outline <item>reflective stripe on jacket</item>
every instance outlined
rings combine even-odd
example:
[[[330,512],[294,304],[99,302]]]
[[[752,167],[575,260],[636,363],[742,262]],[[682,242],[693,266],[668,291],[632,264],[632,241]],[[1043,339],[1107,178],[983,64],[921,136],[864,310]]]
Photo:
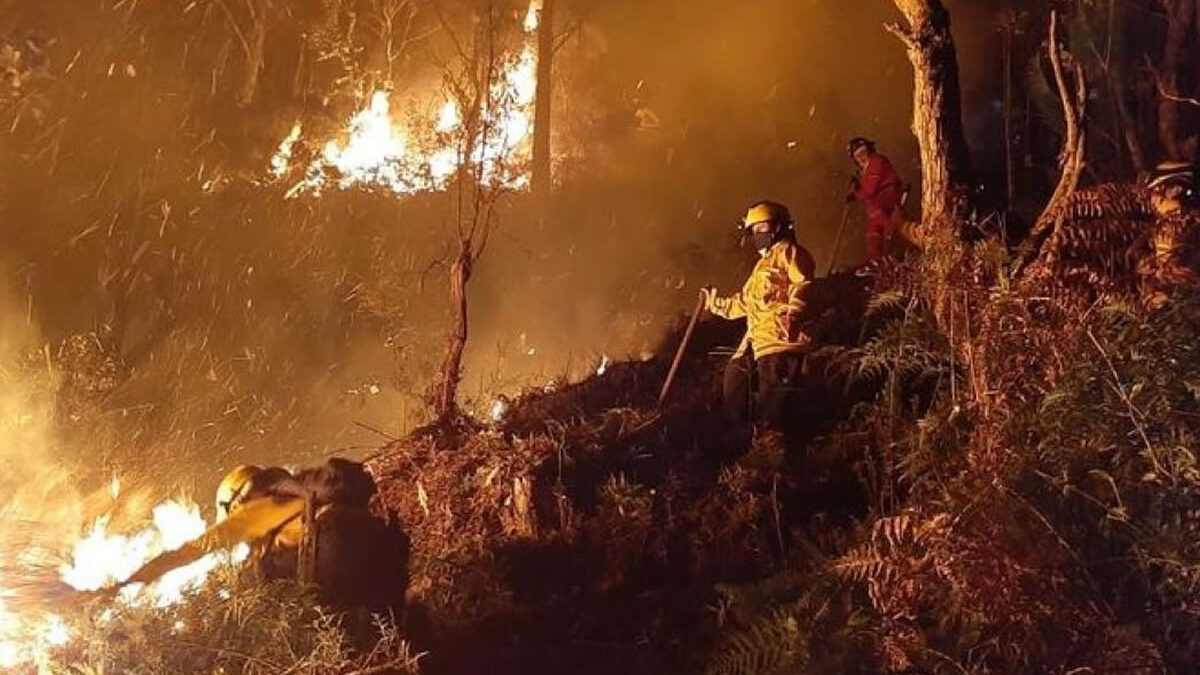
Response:
[[[815,264],[810,253],[789,237],[777,242],[760,258],[740,292],[730,297],[712,297],[707,310],[725,319],[746,318],[747,332],[736,352],[735,358],[741,358],[750,347],[755,358],[785,352],[802,350],[808,346],[810,338],[801,331],[799,319],[804,306],[803,291],[813,277]]]

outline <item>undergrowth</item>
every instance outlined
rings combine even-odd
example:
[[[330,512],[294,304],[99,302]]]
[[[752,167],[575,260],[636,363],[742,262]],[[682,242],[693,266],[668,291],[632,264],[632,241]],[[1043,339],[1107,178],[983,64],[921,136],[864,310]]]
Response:
[[[888,316],[853,354],[859,376],[878,382],[877,392],[810,452],[846,454],[847,446],[861,451],[859,476],[872,496],[871,516],[850,529],[850,544],[832,550],[827,561],[798,570],[793,564],[764,584],[724,590],[722,636],[707,659],[708,672],[749,674],[872,672],[981,673],[1048,672],[1186,672],[1200,662],[1200,614],[1189,599],[1200,581],[1200,477],[1196,455],[1200,421],[1200,303],[1190,285],[1178,288],[1150,309],[1130,302],[1075,308],[1017,291],[992,263],[987,274],[959,274],[949,304],[937,304],[912,276],[926,274],[919,264],[892,272],[869,306]]]
[[[202,588],[187,595],[182,603],[168,607],[115,605],[83,607],[77,615],[64,617],[73,636],[69,645],[56,653],[44,667],[45,672],[67,675],[97,675],[118,673],[131,675],[272,674],[320,675],[417,674],[418,658],[402,635],[394,617],[333,614],[321,609],[306,590],[290,583],[262,583],[241,569],[223,568]]]

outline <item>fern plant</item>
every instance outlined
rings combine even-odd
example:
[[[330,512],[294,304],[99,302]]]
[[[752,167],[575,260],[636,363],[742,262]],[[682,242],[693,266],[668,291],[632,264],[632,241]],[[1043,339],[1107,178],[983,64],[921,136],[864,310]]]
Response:
[[[869,646],[868,617],[857,609],[852,586],[824,570],[826,560],[822,559],[797,565],[757,584],[745,586],[721,586],[721,621],[725,630],[704,663],[705,675],[777,675],[803,673],[877,673],[878,665]]]

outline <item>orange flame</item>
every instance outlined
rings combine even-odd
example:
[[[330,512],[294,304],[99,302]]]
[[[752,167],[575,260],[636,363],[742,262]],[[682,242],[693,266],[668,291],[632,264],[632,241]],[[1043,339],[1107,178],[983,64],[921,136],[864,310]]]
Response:
[[[99,590],[124,581],[148,561],[163,552],[175,550],[204,534],[209,525],[200,514],[200,507],[189,500],[168,500],[154,507],[152,514],[153,525],[130,536],[107,533],[108,517],[102,517],[94,523],[88,535],[75,544],[72,562],[61,567],[61,577],[70,587],[83,591]],[[130,602],[140,603],[148,600],[161,608],[179,602],[186,591],[202,584],[210,572],[223,561],[244,559],[249,550],[240,548],[231,554],[213,553],[192,564],[169,572],[147,589],[133,589],[125,596]]]
[[[531,0],[523,25],[526,33],[524,47],[516,57],[510,59],[490,94],[494,109],[481,111],[480,129],[470,143],[463,144],[464,122],[461,110],[452,98],[427,108],[438,112],[434,117],[399,127],[393,118],[389,93],[385,89],[372,92],[364,107],[350,118],[342,139],[325,142],[323,152],[304,169],[304,177],[286,192],[288,199],[304,194],[318,195],[331,186],[344,190],[357,186],[378,187],[401,195],[443,189],[468,160],[480,168],[480,180],[489,185],[524,190],[530,180],[525,167],[531,157],[537,77],[536,33],[541,20],[542,0]],[[289,175],[295,147],[302,139],[302,126],[297,122],[270,161],[271,173],[277,179]],[[466,144],[475,150],[468,159],[460,149]],[[433,139],[420,144],[416,139]]]
[[[94,520],[75,542],[66,542],[71,551],[70,562],[59,566],[58,576],[68,587],[82,591],[100,590],[123,582],[154,556],[180,547],[203,534],[208,526],[197,504],[187,499],[167,499],[152,508],[149,524],[129,535],[109,532],[115,517],[129,515],[119,513],[120,481],[116,477],[103,493],[111,495],[112,503],[106,512]],[[30,666],[43,667],[54,650],[69,644],[74,639],[64,618],[28,598],[22,598],[18,608],[6,603],[21,596],[0,586],[0,670]],[[249,555],[249,547],[242,545],[232,551],[212,553],[190,565],[174,570],[147,587],[131,586],[119,593],[118,600],[126,605],[165,607],[181,602],[187,592],[204,584],[211,572],[223,563],[244,561]],[[44,560],[6,560],[0,557],[0,570],[8,562],[15,562],[11,570],[44,565]]]

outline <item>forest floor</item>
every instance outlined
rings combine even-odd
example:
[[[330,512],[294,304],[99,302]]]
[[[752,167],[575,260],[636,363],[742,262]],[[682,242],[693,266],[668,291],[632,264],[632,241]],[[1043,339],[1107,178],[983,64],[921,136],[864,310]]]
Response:
[[[810,291],[809,323],[821,346],[809,357],[803,385],[796,390],[790,416],[796,422],[782,442],[726,420],[719,407],[719,382],[728,353],[740,337],[741,324],[714,320],[701,323],[670,399],[661,409],[655,402],[680,335],[668,336],[655,359],[617,365],[580,383],[532,391],[511,402],[497,422],[452,433],[418,433],[391,445],[368,462],[386,507],[398,515],[412,542],[407,630],[417,649],[429,652],[422,664],[426,673],[634,673],[697,672],[723,626],[721,585],[760,582],[831,544],[869,509],[862,456],[822,443],[822,436],[848,415],[852,398],[865,394],[832,374],[830,358],[862,334],[865,282],[850,275],[817,281]]]

